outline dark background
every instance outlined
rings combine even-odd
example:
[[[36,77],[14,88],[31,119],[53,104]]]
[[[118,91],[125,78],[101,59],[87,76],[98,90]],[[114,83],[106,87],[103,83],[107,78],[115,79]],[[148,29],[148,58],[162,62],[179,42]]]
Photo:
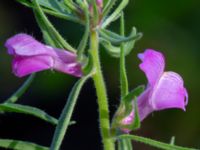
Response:
[[[154,113],[142,122],[142,128],[135,133],[144,136],[168,142],[172,136],[176,136],[176,144],[184,146],[200,148],[200,116],[200,100],[199,102],[200,71],[199,67],[200,61],[200,28],[200,0],[171,0],[165,1],[151,0],[131,0],[125,12],[127,32],[131,29],[132,26],[136,26],[139,31],[143,32],[144,36],[137,44],[134,50],[127,58],[127,68],[130,87],[133,88],[138,85],[146,83],[146,79],[144,75],[138,68],[139,61],[136,55],[140,52],[147,48],[151,48],[162,51],[165,55],[167,64],[166,70],[172,70],[178,73],[183,77],[189,93],[189,102],[186,113],[180,110],[168,110]],[[25,78],[18,78],[13,75],[11,69],[11,58],[7,54],[4,45],[6,39],[17,33],[23,32],[34,35],[38,40],[42,40],[41,33],[34,19],[33,13],[30,9],[20,5],[13,0],[1,0],[0,3],[0,101],[2,102],[12,94],[23,82]],[[73,116],[73,120],[77,120],[77,124],[70,127],[64,140],[62,150],[71,149],[76,150],[80,149],[89,150],[98,150],[102,149],[100,141],[98,122],[98,115],[95,92],[92,81],[88,81],[82,91]],[[65,103],[70,90],[77,79],[65,74],[49,71],[45,71],[38,74],[29,91],[20,99],[19,103],[34,106],[42,109],[54,116],[58,117]],[[39,144],[48,146],[50,144],[54,130],[53,126],[36,118],[29,116],[11,113],[0,115],[0,138],[10,138],[35,142]],[[111,114],[112,115],[117,106],[119,99],[119,77],[118,60],[110,57],[101,48],[101,55],[103,63],[103,68],[108,89]],[[50,17],[57,28],[61,30],[65,38],[75,46],[76,46],[81,35],[84,29],[80,26]],[[133,143],[136,149],[154,149],[142,144]],[[113,24],[113,29],[118,30],[118,24]]]

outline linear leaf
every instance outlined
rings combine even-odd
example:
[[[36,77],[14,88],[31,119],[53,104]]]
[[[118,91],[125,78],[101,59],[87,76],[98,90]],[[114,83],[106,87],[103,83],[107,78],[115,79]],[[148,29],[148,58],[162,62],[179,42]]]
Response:
[[[121,47],[119,46],[114,46],[117,44],[117,45],[123,43],[124,51],[124,55],[127,56],[133,50],[135,43],[141,36],[141,34],[139,33],[137,34],[136,28],[133,28],[129,36],[127,37],[121,36],[117,34],[107,30],[103,30],[101,33],[102,38],[100,40],[101,44],[103,45],[105,49],[108,53],[109,54],[113,57],[119,58],[120,56],[121,51]],[[114,43],[115,45],[113,45]]]
[[[86,22],[85,20],[86,24],[85,25],[85,31],[83,36],[81,40],[77,49],[78,50],[77,54],[78,56],[77,60],[80,61],[82,61],[85,50],[85,49],[87,45],[88,40],[90,31],[90,16],[88,8],[89,6],[84,2],[80,2],[80,4],[84,12]]]
[[[119,16],[119,15],[126,6],[128,4],[129,0],[122,0],[118,7],[116,8],[114,12],[110,15],[109,16],[103,23],[102,26],[102,28],[104,28],[109,25],[112,21],[114,21],[117,16]],[[116,0],[111,0],[114,1]]]
[[[5,104],[0,104],[0,111],[7,112],[12,112],[25,114],[34,116],[50,123],[54,125],[56,125],[58,121],[57,119],[49,115],[45,112],[44,111],[34,107],[28,106],[17,104],[7,103],[3,103]]]
[[[41,7],[44,12],[55,17],[56,17],[67,20],[75,22],[80,24],[84,24],[83,23],[77,16],[67,13],[63,13],[59,11],[55,10],[57,9],[51,9],[53,8],[50,9],[46,7],[43,6]],[[34,5],[28,1],[26,0],[15,0],[17,1],[23,5],[27,7],[34,8]]]
[[[33,74],[28,77],[28,78],[23,84],[11,97],[6,100],[6,102],[12,102],[13,103],[17,101],[26,91],[29,87],[33,80],[35,76],[35,74]]]
[[[107,16],[108,14],[115,4],[117,0],[108,0],[103,4],[105,4],[105,8],[103,10],[103,16]]]
[[[38,3],[38,0],[33,0],[34,6],[36,7],[34,7],[38,14],[38,15],[37,19],[41,21],[41,23],[42,21],[45,26],[46,24],[46,27],[48,31],[48,32],[52,39],[57,42],[57,45],[58,43],[61,47],[62,48],[67,49],[65,50],[69,50],[73,52],[77,51],[72,47],[72,46],[67,43],[55,28],[48,19],[44,13],[42,9]]]
[[[82,87],[86,81],[90,76],[91,75],[87,75],[78,80],[72,89],[67,101],[67,102],[62,112],[58,122],[51,145],[50,150],[59,150],[59,148],[61,145],[63,139],[68,127],[73,111],[79,95],[80,91]]]
[[[136,29],[137,28],[133,27],[131,32],[129,36],[125,37],[127,36],[123,36],[118,34],[106,29],[101,29],[100,32],[100,36],[104,39],[109,41],[113,44],[115,45],[119,45],[124,42],[128,42],[134,40],[138,40],[142,37],[142,33],[136,33]]]
[[[49,150],[49,148],[47,147],[41,146],[34,143],[23,141],[8,139],[0,139],[0,147],[3,148],[17,150]]]
[[[122,139],[126,138],[131,139],[137,142],[139,142],[155,147],[166,150],[199,150],[194,148],[189,148],[178,146],[165,143],[159,141],[153,140],[149,138],[139,136],[133,135],[121,135],[116,138],[121,139]]]

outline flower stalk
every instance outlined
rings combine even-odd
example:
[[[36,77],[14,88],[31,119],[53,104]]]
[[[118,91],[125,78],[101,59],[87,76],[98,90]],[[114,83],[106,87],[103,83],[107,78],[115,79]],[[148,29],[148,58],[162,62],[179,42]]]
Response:
[[[102,142],[104,147],[104,150],[113,150],[115,149],[114,145],[114,141],[111,136],[110,131],[110,126],[109,109],[107,97],[106,88],[103,77],[101,69],[101,66],[99,56],[99,44],[98,35],[97,31],[92,30],[90,34],[90,44],[91,54],[93,58],[94,62],[94,67],[96,71],[96,72],[93,76],[93,78],[97,94],[98,101],[97,99],[99,110],[99,114],[100,130],[102,138]]]

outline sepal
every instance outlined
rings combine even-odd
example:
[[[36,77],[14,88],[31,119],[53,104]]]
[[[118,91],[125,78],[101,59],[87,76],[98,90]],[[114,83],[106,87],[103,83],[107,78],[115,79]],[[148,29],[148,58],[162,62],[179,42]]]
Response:
[[[144,86],[142,85],[135,88],[135,89],[130,92],[123,98],[122,99],[119,108],[117,110],[113,119],[112,126],[112,130],[125,129],[129,131],[137,129],[140,127],[140,122],[138,110],[137,105],[137,98],[144,90]],[[131,124],[127,125],[124,125],[123,123],[123,119],[129,115],[132,111],[133,109],[134,111],[134,119]]]

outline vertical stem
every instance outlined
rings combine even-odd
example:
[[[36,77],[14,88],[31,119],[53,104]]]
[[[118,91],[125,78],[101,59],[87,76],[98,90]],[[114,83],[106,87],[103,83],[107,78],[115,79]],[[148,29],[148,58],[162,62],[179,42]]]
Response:
[[[95,31],[91,31],[91,53],[93,58],[94,64],[95,70],[96,68],[96,72],[93,76],[93,78],[96,89],[98,99],[97,103],[98,102],[100,122],[100,129],[102,138],[102,142],[104,147],[104,150],[113,150],[115,149],[114,145],[114,141],[111,136],[110,133],[110,126],[109,111],[107,97],[106,89],[102,73],[98,50],[99,48],[99,44],[98,33]]]
[[[128,93],[128,83],[125,64],[125,60],[124,47],[124,43],[121,44],[120,59],[120,77],[121,93],[121,97],[123,97],[127,95]],[[123,12],[122,12],[120,20],[120,33],[123,37],[125,33],[124,22],[124,16]]]

